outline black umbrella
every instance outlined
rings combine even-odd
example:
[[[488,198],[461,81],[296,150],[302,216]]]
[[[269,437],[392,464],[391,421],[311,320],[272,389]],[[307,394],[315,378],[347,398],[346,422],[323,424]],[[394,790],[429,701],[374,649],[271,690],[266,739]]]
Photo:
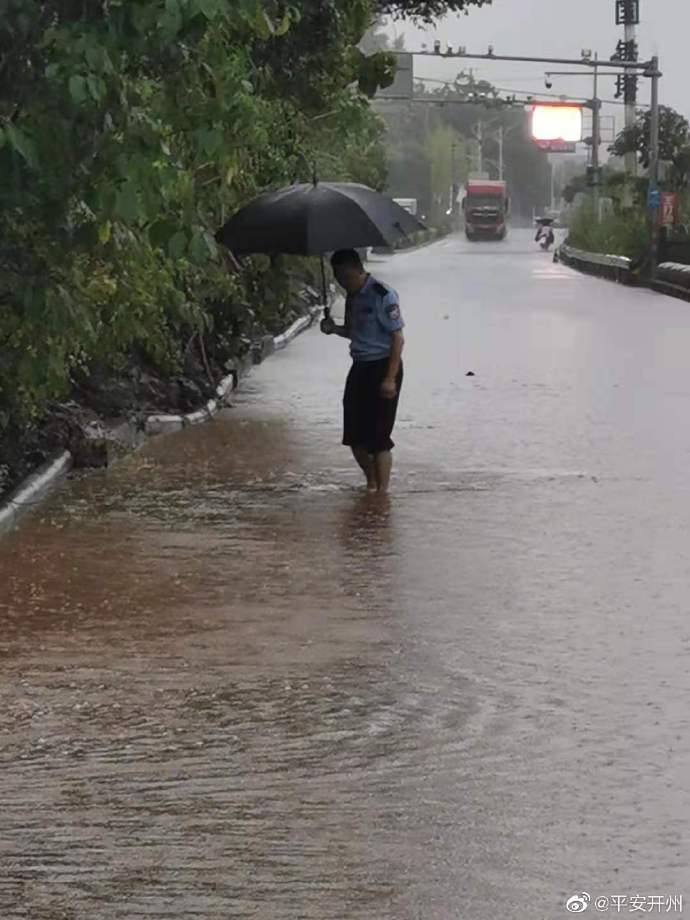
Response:
[[[403,237],[426,228],[423,224],[388,197],[360,184],[317,182],[306,184],[297,184],[261,195],[236,213],[216,235],[216,239],[237,254],[261,253],[272,254],[321,255],[324,302],[326,306],[325,273],[323,267],[323,254],[340,249],[373,246],[392,246]]]

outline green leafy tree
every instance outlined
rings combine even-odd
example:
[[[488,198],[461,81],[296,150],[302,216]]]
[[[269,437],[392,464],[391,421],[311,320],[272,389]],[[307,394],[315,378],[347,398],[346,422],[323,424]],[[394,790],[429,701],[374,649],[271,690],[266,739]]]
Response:
[[[484,162],[493,178],[498,178],[499,147],[498,140],[500,128],[504,133],[504,169],[509,186],[514,215],[530,221],[533,208],[542,209],[550,199],[550,172],[546,153],[535,146],[528,136],[524,110],[511,108],[488,81],[477,81],[471,74],[461,73],[452,84],[440,86],[419,82],[415,86],[415,103],[393,107],[382,103],[380,109],[387,126],[386,145],[389,162],[389,191],[397,197],[416,197],[424,214],[438,218],[438,191],[434,189],[439,172],[443,172],[432,154],[429,139],[438,135],[440,128],[449,129],[446,158],[453,160],[455,182],[464,183],[470,170],[476,169],[477,125],[482,122]]]
[[[396,18],[409,18],[427,23],[431,23],[449,13],[467,13],[473,7],[479,7],[490,4],[493,0],[375,0],[374,7],[375,11],[382,15],[390,15]]]
[[[323,178],[352,178],[381,187],[385,177],[380,125],[365,99],[392,75],[386,54],[371,60],[356,48],[370,23],[369,0],[290,3],[283,0],[78,0],[0,0],[0,430],[36,416],[44,402],[66,394],[75,373],[86,374],[94,363],[117,366],[134,350],[171,370],[179,366],[190,335],[212,335],[225,355],[242,346],[256,325],[276,318],[265,260],[250,260],[240,271],[215,244],[214,233],[230,213],[264,188],[309,177],[315,165]],[[265,314],[251,304],[266,301]]]
[[[674,188],[686,188],[690,174],[690,125],[686,118],[670,107],[661,106],[659,125],[659,154],[661,160],[668,161],[671,165],[670,181]],[[651,129],[651,112],[647,110],[639,115],[635,124],[630,128],[622,130],[609,150],[613,155],[621,157],[628,153],[636,153],[642,166],[647,169],[650,163]]]

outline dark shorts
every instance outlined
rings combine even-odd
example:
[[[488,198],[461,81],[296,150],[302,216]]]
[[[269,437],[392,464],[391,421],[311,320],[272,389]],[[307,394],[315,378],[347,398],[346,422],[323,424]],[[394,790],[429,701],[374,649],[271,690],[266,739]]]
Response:
[[[389,364],[389,358],[367,362],[354,362],[348,375],[343,401],[344,417],[343,444],[352,447],[363,447],[371,454],[391,450],[394,446],[391,435],[395,421],[398,403],[403,377],[402,363],[397,378],[397,395],[392,399],[386,399],[380,396],[379,389],[385,377]]]

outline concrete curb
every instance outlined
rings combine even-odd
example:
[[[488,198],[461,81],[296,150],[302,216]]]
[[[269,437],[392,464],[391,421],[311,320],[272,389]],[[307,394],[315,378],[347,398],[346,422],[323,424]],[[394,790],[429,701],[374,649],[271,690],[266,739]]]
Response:
[[[72,455],[68,450],[54,456],[26,479],[9,497],[0,507],[0,534],[9,531],[20,517],[34,506],[42,501],[64,478],[72,467]]]
[[[402,247],[394,250],[394,254],[401,255],[418,251],[429,247],[448,238],[451,234],[442,234],[444,235],[439,235],[434,238],[410,247]]]
[[[658,264],[655,279],[651,282],[651,286],[655,291],[690,302],[690,264],[667,261]]]
[[[453,235],[452,232],[436,235],[433,239],[429,239],[414,245],[403,247],[386,248],[384,247],[372,247],[372,255],[401,255],[418,251],[433,245]]]
[[[651,282],[651,288],[658,293],[662,294],[686,301],[690,301],[690,289],[659,279],[657,279]]]
[[[209,400],[205,406],[195,412],[182,415],[153,415],[148,417],[145,423],[145,430],[147,434],[152,435],[164,434],[181,430],[188,426],[201,424],[210,420],[218,413],[225,403],[230,393],[238,387],[240,378],[251,364],[234,371],[223,379],[216,390],[216,399]],[[323,307],[319,306],[311,309],[307,315],[299,318],[283,333],[272,338],[270,353],[284,348],[302,332],[313,325],[315,319],[322,311]]]
[[[309,315],[298,319],[283,333],[273,338],[274,346],[275,350],[279,350],[285,347],[296,337],[312,325],[316,316],[321,312],[321,308],[318,308],[318,312],[311,311]]]
[[[47,496],[69,472],[73,464],[72,454],[67,450],[53,457],[27,478],[0,506],[0,535],[13,527],[21,516]],[[162,414],[149,416],[144,425],[145,434],[150,436],[169,433],[209,421],[220,411],[230,395],[239,386],[239,382],[254,362],[248,359],[225,377],[216,388],[216,396],[197,411],[183,415]],[[324,309],[321,305],[310,309],[308,314],[298,319],[284,332],[272,339],[273,350],[282,349],[302,332],[311,326]]]
[[[554,257],[575,270],[616,281],[623,284],[650,288],[658,293],[684,300],[690,302],[690,264],[667,262],[658,264],[656,277],[652,279],[637,276],[632,260],[625,257],[583,252],[564,243],[554,252]]]
[[[631,259],[617,255],[586,252],[570,246],[566,241],[554,250],[554,260],[583,273],[594,275],[628,285],[633,285],[637,282],[633,272],[633,263]]]

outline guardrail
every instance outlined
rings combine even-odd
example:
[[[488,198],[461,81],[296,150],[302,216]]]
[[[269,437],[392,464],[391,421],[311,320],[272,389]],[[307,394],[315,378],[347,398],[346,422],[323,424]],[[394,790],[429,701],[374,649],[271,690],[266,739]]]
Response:
[[[584,272],[603,277],[625,284],[636,284],[633,260],[627,257],[609,254],[592,253],[581,250],[563,243],[556,251],[555,258],[560,261]]]
[[[635,271],[635,262],[626,257],[585,252],[563,243],[556,251],[554,258],[581,271],[603,277],[607,277],[624,284],[636,284],[640,282]],[[659,264],[653,280],[648,279],[642,282],[657,292],[685,300],[690,302],[690,264],[667,261]]]
[[[437,228],[426,228],[406,237],[401,238],[394,247],[374,247],[372,251],[376,254],[391,254],[421,247],[434,242],[446,235],[444,232]]]
[[[690,265],[673,262],[665,262],[658,265],[655,279],[651,285],[654,290],[666,294],[690,301]]]

